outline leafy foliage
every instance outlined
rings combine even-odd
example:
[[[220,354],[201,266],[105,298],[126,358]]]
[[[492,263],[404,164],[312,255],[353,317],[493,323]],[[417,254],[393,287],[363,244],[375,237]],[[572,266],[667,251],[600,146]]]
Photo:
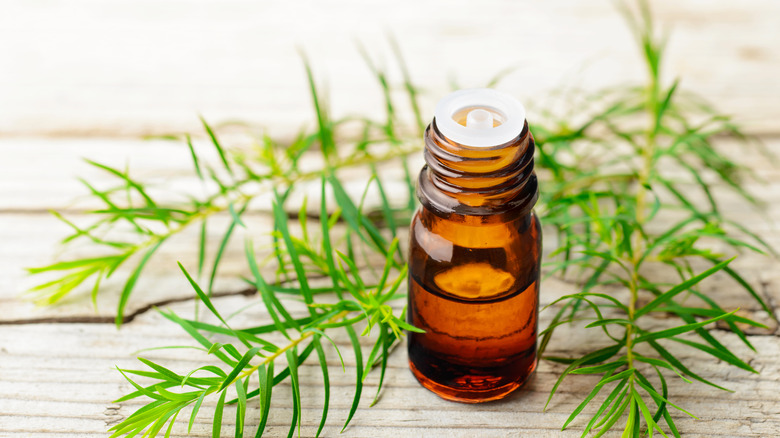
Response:
[[[290,145],[281,145],[266,137],[252,154],[227,149],[222,145],[213,128],[202,119],[203,126],[220,160],[218,168],[203,163],[196,153],[188,134],[186,140],[196,174],[204,183],[206,195],[200,199],[192,197],[189,202],[173,205],[162,205],[153,198],[147,185],[131,177],[128,170],[121,170],[87,159],[88,163],[117,178],[118,185],[101,191],[85,180],[81,180],[94,198],[106,206],[87,213],[97,218],[87,227],[79,227],[55,211],[54,215],[73,229],[73,233],[64,238],[61,243],[70,245],[87,241],[106,255],[78,259],[27,269],[30,274],[53,274],[61,276],[33,287],[28,294],[39,304],[55,304],[80,286],[92,282],[92,299],[95,304],[101,281],[111,277],[123,265],[133,263],[132,274],[126,279],[117,311],[116,322],[120,326],[125,306],[147,262],[167,239],[194,225],[200,225],[200,237],[198,243],[198,276],[202,273],[207,255],[207,230],[210,217],[220,213],[229,213],[232,219],[213,256],[213,262],[208,274],[208,294],[212,293],[220,261],[236,227],[244,225],[240,218],[253,200],[275,187],[285,188],[276,200],[283,203],[297,184],[324,176],[336,196],[342,217],[361,239],[373,242],[373,247],[384,254],[388,244],[371,220],[361,214],[337,178],[336,171],[399,159],[416,150],[398,137],[393,126],[393,115],[388,118],[389,127],[362,120],[364,135],[349,148],[343,147],[338,150],[326,145],[335,144],[334,130],[352,120],[330,121],[320,106],[312,78],[312,93],[322,127],[314,134],[303,133]],[[303,172],[299,165],[300,158],[316,143],[323,145],[320,150],[325,159],[325,167]],[[400,212],[392,209],[384,196],[385,205],[382,220],[401,226],[395,215],[409,216],[413,204]],[[375,169],[373,181],[386,194]],[[390,143],[390,148],[371,147]]]
[[[183,329],[207,352],[221,361],[223,366],[203,365],[183,376],[145,358],[138,358],[148,370],[118,370],[137,390],[116,401],[120,402],[146,396],[151,402],[111,429],[113,436],[157,436],[167,424],[166,437],[170,434],[175,420],[186,407],[190,413],[188,431],[193,425],[207,396],[218,399],[213,417],[213,436],[221,436],[224,405],[236,405],[236,437],[244,434],[248,401],[258,399],[262,415],[254,433],[261,436],[268,418],[273,387],[289,379],[293,393],[293,414],[289,431],[292,436],[300,425],[301,401],[298,367],[314,353],[320,365],[325,393],[323,412],[317,435],[321,434],[327,418],[330,394],[329,371],[323,341],[332,343],[344,368],[340,350],[331,338],[333,330],[346,330],[357,362],[356,392],[345,427],[356,413],[366,373],[377,366],[381,374],[374,402],[378,400],[387,367],[388,355],[406,330],[419,330],[405,322],[404,312],[398,315],[390,303],[406,296],[399,291],[407,279],[407,266],[396,235],[396,227],[408,225],[414,207],[413,184],[404,157],[415,150],[397,132],[397,121],[387,82],[383,82],[389,115],[383,124],[369,120],[331,120],[318,93],[310,68],[306,66],[318,127],[315,133],[302,132],[292,144],[279,144],[266,136],[254,155],[224,147],[216,130],[201,119],[207,135],[219,158],[219,167],[212,167],[198,154],[189,135],[185,137],[195,173],[212,192],[181,205],[164,205],[153,198],[145,184],[130,177],[128,172],[89,161],[118,179],[118,187],[101,191],[84,181],[93,196],[106,204],[106,208],[88,212],[98,218],[85,229],[54,213],[75,230],[62,243],[87,240],[109,254],[29,269],[30,274],[65,273],[59,279],[41,284],[31,291],[38,302],[52,304],[91,280],[93,302],[103,281],[134,257],[138,259],[124,286],[116,318],[117,326],[122,323],[123,311],[144,266],[166,240],[188,227],[199,226],[197,274],[191,274],[180,262],[179,267],[201,303],[219,324],[183,318],[169,310],[160,313]],[[269,192],[273,197],[273,258],[277,263],[274,281],[265,279],[252,241],[244,241],[249,275],[245,280],[255,288],[273,324],[233,329],[211,300],[218,268],[235,229],[246,226],[242,218],[254,199]],[[365,215],[362,203],[355,203],[338,174],[352,167],[370,167],[371,180],[381,195],[382,207],[379,215]],[[296,217],[290,217],[284,205],[301,181],[320,179],[320,232],[309,232],[305,202]],[[400,208],[392,206],[375,164],[399,159],[405,171],[409,200]],[[211,268],[205,265],[208,253],[207,228],[211,216],[227,213],[231,220],[213,252]],[[323,168],[302,173],[298,162],[305,154],[321,154]],[[349,123],[362,125],[361,135],[350,143],[343,137],[336,137],[339,127]],[[360,257],[369,265],[372,253],[384,258],[384,268],[375,275],[359,268]],[[299,318],[283,303],[285,298],[301,299],[309,315]],[[373,346],[364,356],[355,327],[363,325],[361,336],[374,336]],[[131,229],[128,240],[110,240],[104,236]],[[309,278],[324,278],[330,281],[329,287],[311,287]],[[297,220],[302,233],[293,235],[290,222]],[[337,203],[331,209],[327,204],[329,191]],[[411,100],[417,105],[414,88],[408,84]],[[287,366],[277,372],[274,367],[284,360]],[[231,342],[214,342],[215,337],[228,338]],[[139,377],[153,382],[142,387]],[[284,342],[271,340],[280,333]],[[320,301],[315,298],[325,295],[330,298]],[[195,279],[205,277],[203,286]]]
[[[362,52],[385,97],[386,119],[378,121],[357,118],[331,119],[307,63],[306,70],[317,122],[315,131],[304,131],[290,144],[280,144],[265,136],[256,148],[246,152],[223,146],[217,130],[202,120],[205,134],[218,155],[216,167],[201,159],[189,136],[184,137],[196,176],[203,181],[204,195],[176,204],[157,201],[146,185],[123,170],[88,161],[117,179],[115,187],[101,190],[82,180],[88,191],[105,206],[88,214],[96,219],[84,228],[55,213],[74,230],[62,243],[87,242],[106,254],[29,269],[32,274],[61,275],[32,289],[35,300],[51,305],[80,287],[89,286],[94,301],[102,282],[131,263],[117,311],[117,325],[145,265],[172,236],[189,227],[199,227],[197,272],[193,274],[179,265],[201,304],[220,324],[211,324],[163,310],[162,315],[186,331],[208,356],[214,356],[222,365],[203,365],[182,376],[159,364],[139,357],[145,370],[119,370],[136,390],[117,401],[145,397],[149,403],[112,428],[113,436],[156,436],[167,426],[165,437],[184,408],[188,408],[190,430],[207,397],[217,399],[213,415],[213,436],[221,436],[224,405],[236,405],[236,437],[251,429],[260,437],[268,420],[274,387],[289,379],[292,396],[291,437],[300,426],[302,406],[299,367],[314,354],[320,366],[325,399],[317,436],[322,432],[329,412],[330,380],[324,341],[334,345],[343,369],[341,353],[331,337],[335,331],[344,330],[357,358],[355,393],[345,427],[355,415],[368,371],[380,368],[378,398],[392,348],[411,327],[389,304],[403,296],[407,267],[396,236],[398,227],[407,226],[415,206],[413,176],[403,158],[417,149],[424,126],[418,103],[418,90],[411,81],[397,45],[393,42],[414,121],[408,132],[399,118],[388,75]],[[772,249],[756,235],[721,214],[709,179],[732,189],[751,205],[759,202],[742,189],[741,179],[750,175],[716,150],[712,139],[723,134],[746,139],[736,126],[697,96],[683,92],[676,81],[667,85],[660,74],[665,42],[657,37],[647,3],[639,0],[637,9],[623,8],[643,52],[649,83],[569,96],[571,114],[548,116],[530,127],[540,145],[536,162],[543,188],[542,222],[557,233],[559,245],[547,265],[547,274],[577,278],[580,292],[564,296],[547,307],[556,311],[549,326],[541,332],[540,354],[544,352],[558,326],[588,319],[594,345],[607,345],[579,357],[543,357],[567,365],[549,394],[551,399],[566,377],[585,373],[602,377],[565,422],[564,429],[586,412],[591,416],[582,433],[600,436],[624,420],[624,436],[679,434],[669,408],[689,413],[669,400],[667,377],[698,381],[723,389],[695,373],[663,345],[668,341],[681,344],[748,371],[756,372],[706,330],[707,325],[723,320],[748,348],[754,349],[738,324],[762,325],[723,308],[698,289],[698,284],[715,273],[727,274],[771,315],[771,309],[743,277],[728,265],[734,258],[715,251],[713,242],[732,252],[772,253]],[[264,278],[253,242],[244,241],[249,278],[273,323],[233,329],[211,300],[220,262],[236,229],[246,226],[242,217],[259,195],[273,196],[272,260],[276,265],[275,279]],[[287,201],[303,181],[320,179],[319,227],[309,225],[305,201],[297,217],[288,213]],[[402,167],[406,190],[402,206],[392,204],[377,164],[395,161]],[[369,169],[371,177],[361,200],[352,199],[339,176],[348,168]],[[231,222],[214,250],[207,245],[207,227],[215,214],[229,215]],[[664,266],[680,278],[676,285],[646,275],[650,264]],[[378,211],[364,213],[363,204],[369,186],[376,185],[380,203]],[[679,318],[679,325],[658,329],[649,317],[660,312]],[[257,425],[246,423],[247,405],[253,400],[261,407]],[[320,169],[301,171],[301,158],[319,154]],[[306,315],[299,316],[284,304],[289,298],[305,303]],[[359,336],[372,336],[371,348],[364,351],[359,342]],[[375,266],[377,257],[385,261],[380,272],[360,268]],[[328,287],[312,287],[313,278],[326,278]],[[651,356],[636,350],[644,343],[655,353]],[[704,304],[695,308],[688,298],[694,297]],[[344,134],[347,123],[358,136]],[[691,195],[690,185],[696,186],[700,196]],[[628,299],[613,291],[628,290]],[[666,171],[677,167],[683,177]],[[337,202],[329,209],[328,194]]]
[[[662,341],[676,341],[750,372],[756,371],[705,330],[706,325],[723,319],[749,348],[755,350],[737,324],[763,325],[725,310],[696,288],[699,282],[720,271],[728,275],[773,318],[772,310],[756,292],[729,264],[732,260],[712,249],[717,242],[734,251],[773,252],[766,242],[721,214],[706,175],[712,175],[720,185],[731,188],[750,204],[758,202],[742,188],[741,179],[750,174],[717,151],[712,139],[721,135],[746,138],[728,118],[719,114],[695,95],[681,93],[677,81],[665,86],[660,75],[665,42],[656,36],[648,3],[640,0],[637,10],[622,9],[641,47],[649,78],[647,86],[619,88],[581,98],[587,103],[587,121],[576,127],[561,122],[553,129],[539,125],[533,130],[541,144],[538,165],[547,171],[545,204],[540,208],[544,223],[555,227],[560,246],[554,251],[548,275],[573,273],[583,286],[579,293],[565,296],[550,305],[560,307],[548,328],[542,333],[541,350],[547,346],[556,327],[569,322],[593,320],[585,326],[596,331],[591,336],[597,346],[598,331],[604,334],[609,346],[575,358],[546,357],[567,365],[550,393],[551,399],[564,378],[572,374],[601,374],[601,380],[565,422],[565,429],[603,389],[614,387],[585,426],[582,436],[596,430],[595,437],[604,433],[628,413],[623,436],[641,436],[643,420],[645,433],[667,435],[660,422],[664,421],[672,435],[680,436],[669,412],[671,407],[691,414],[667,400],[666,372],[721,388],[691,371],[662,346]],[[664,264],[679,276],[680,283],[669,288],[644,274],[649,264]],[[681,325],[653,332],[646,316],[661,312],[678,317]],[[601,290],[614,291],[616,285],[630,291],[627,303]],[[646,358],[635,350],[646,342],[659,356]],[[702,207],[691,194],[690,184],[698,187],[706,204]],[[688,178],[670,176],[668,169],[679,168]],[[690,295],[698,298],[704,307],[690,307]],[[704,343],[692,341],[686,334],[697,334]],[[697,266],[710,266],[697,274]],[[677,221],[658,219],[680,217]],[[650,382],[657,376],[658,386]],[[641,301],[648,294],[654,298]]]

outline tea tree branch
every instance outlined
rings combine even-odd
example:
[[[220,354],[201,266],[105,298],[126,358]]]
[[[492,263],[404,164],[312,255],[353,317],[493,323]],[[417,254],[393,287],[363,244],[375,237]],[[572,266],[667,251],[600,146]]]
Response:
[[[600,436],[624,419],[623,436],[638,436],[655,431],[667,436],[660,422],[664,421],[671,435],[680,436],[668,407],[693,415],[668,400],[665,372],[673,372],[685,382],[691,382],[684,376],[721,388],[688,368],[660,343],[664,339],[684,344],[748,371],[756,371],[722,344],[703,327],[723,319],[750,349],[754,348],[737,324],[737,320],[757,327],[763,325],[725,310],[696,288],[699,282],[720,271],[727,273],[773,317],[768,306],[739,274],[727,265],[732,261],[710,250],[703,239],[714,239],[737,251],[745,249],[761,253],[772,251],[760,238],[721,216],[709,185],[698,174],[709,170],[751,204],[756,201],[742,190],[737,179],[747,175],[719,154],[711,142],[714,135],[731,134],[744,138],[725,117],[718,115],[697,129],[687,119],[702,116],[686,110],[676,82],[664,89],[659,75],[664,43],[656,37],[648,5],[640,0],[637,14],[625,7],[624,11],[641,46],[649,73],[648,85],[641,89],[627,89],[624,95],[609,93],[584,98],[606,109],[571,134],[537,128],[549,138],[540,140],[542,161],[556,181],[542,216],[557,229],[562,245],[554,254],[560,256],[550,263],[553,272],[565,273],[575,267],[583,280],[583,290],[556,301],[563,304],[542,336],[541,349],[546,348],[555,329],[568,322],[592,320],[586,327],[602,331],[613,344],[577,358],[546,357],[568,365],[554,386],[550,399],[566,376],[573,374],[602,374],[602,379],[564,423],[564,429],[576,419],[604,388],[613,388],[584,427],[583,437],[593,431]],[[710,210],[699,209],[678,182],[667,178],[658,163],[671,160],[681,164],[709,200]],[[682,282],[665,291],[660,281],[643,276],[643,264],[660,262],[673,268]],[[661,306],[684,324],[655,332],[645,328],[647,316]],[[652,219],[656,227],[665,210],[685,210],[690,216],[656,235],[645,228]],[[619,284],[629,291],[626,305],[605,293],[595,292],[600,286]],[[564,152],[579,156],[572,167],[555,162],[555,155]],[[636,352],[637,345],[648,343],[660,357],[647,357]],[[684,292],[701,300],[702,307],[692,307],[677,298]],[[698,259],[715,266],[696,274],[692,263]],[[645,129],[627,129],[637,117],[648,121]],[[656,297],[640,307],[640,295],[651,293]],[[695,333],[706,343],[696,343],[683,335]],[[656,375],[660,388],[644,375],[649,370]],[[628,174],[617,164],[635,166],[636,171]],[[736,238],[725,226],[732,226],[743,235]],[[664,189],[676,203],[663,200]],[[707,107],[701,108],[708,115],[716,113]],[[604,138],[590,132],[608,132]],[[687,164],[698,159],[700,166]],[[620,153],[620,144],[629,152]],[[585,178],[589,184],[576,183]]]

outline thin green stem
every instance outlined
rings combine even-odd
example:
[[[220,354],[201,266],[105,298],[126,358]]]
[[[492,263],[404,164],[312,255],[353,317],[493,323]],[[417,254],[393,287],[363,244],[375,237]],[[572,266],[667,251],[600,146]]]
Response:
[[[297,339],[291,340],[289,344],[268,356],[260,363],[246,370],[239,375],[232,381],[228,383],[225,387],[232,385],[236,380],[244,378],[253,374],[261,367],[273,361],[287,351],[295,347],[315,333],[312,331],[303,332]],[[346,310],[341,312],[340,312],[327,320],[327,323],[332,323],[348,315],[353,311]]]
[[[660,121],[658,116],[659,106],[658,94],[659,86],[658,70],[651,69],[650,78],[650,84],[647,91],[647,112],[650,117],[650,123],[646,133],[645,146],[641,151],[641,162],[637,182],[635,218],[637,226],[633,231],[633,244],[630,268],[631,272],[629,283],[630,297],[628,307],[628,318],[632,323],[626,325],[626,357],[628,369],[634,369],[634,359],[633,346],[635,327],[635,315],[640,286],[640,278],[639,271],[644,251],[645,239],[642,230],[646,220],[647,198],[647,189],[650,185],[651,179],[651,173],[655,164],[655,154],[657,139],[658,125]],[[635,376],[632,372],[628,379],[628,394],[635,393],[634,382]],[[647,38],[651,45],[652,38],[648,33]],[[648,429],[652,430],[652,424],[647,424]],[[624,436],[628,430],[624,429]]]

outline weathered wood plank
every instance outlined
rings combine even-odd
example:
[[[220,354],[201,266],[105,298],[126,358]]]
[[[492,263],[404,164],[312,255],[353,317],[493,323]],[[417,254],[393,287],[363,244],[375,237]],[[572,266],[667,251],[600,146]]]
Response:
[[[119,331],[107,324],[45,324],[1,326],[0,335],[0,435],[51,436],[60,435],[103,436],[107,425],[114,424],[141,406],[138,402],[110,403],[132,389],[112,367],[139,367],[130,353],[141,348],[169,345],[193,345],[187,335],[154,312],[141,316]],[[366,383],[360,409],[344,436],[474,436],[578,436],[583,420],[576,420],[569,431],[561,432],[557,429],[593,384],[592,378],[585,376],[571,377],[563,385],[545,413],[541,410],[551,387],[562,367],[542,362],[535,376],[523,390],[503,402],[480,405],[464,405],[444,401],[419,387],[406,366],[406,355],[403,346],[392,354],[380,403],[371,409],[367,407],[376,389],[379,373],[372,373]],[[776,410],[780,384],[776,377],[780,372],[780,355],[776,336],[751,336],[760,354],[749,354],[733,334],[718,331],[714,334],[728,347],[740,352],[763,374],[754,375],[712,360],[701,353],[689,350],[681,351],[675,343],[667,343],[670,350],[676,351],[704,377],[737,390],[731,395],[698,383],[671,385],[671,396],[676,402],[700,416],[699,422],[675,412],[675,419],[688,436],[771,436],[780,431],[780,415]],[[337,332],[334,337],[347,363],[347,373],[342,373],[332,347],[327,346],[333,387],[330,419],[324,435],[336,435],[349,409],[353,389],[354,363],[346,336]],[[301,367],[301,381],[304,386],[303,436],[313,434],[318,423],[322,398],[318,366],[310,363]],[[181,373],[207,362],[205,353],[187,350],[163,350],[143,353]],[[289,386],[284,382],[275,391],[269,436],[285,435],[291,412]],[[582,329],[563,328],[553,345],[553,354],[571,354],[582,346]],[[202,415],[196,423],[193,436],[209,436],[209,413],[216,400],[206,400]],[[226,311],[244,306],[251,301],[246,296],[217,299],[217,305]],[[233,321],[238,326],[257,323],[264,318],[260,309],[254,308]],[[190,311],[189,305],[179,304],[172,307],[182,313]],[[234,420],[229,410],[225,416],[228,427]],[[249,419],[257,418],[256,408],[250,408]],[[183,423],[178,427],[176,436],[183,436]]]
[[[131,175],[152,185],[162,200],[181,200],[181,193],[199,193],[201,185],[193,175],[186,146],[178,143],[99,139],[68,140],[16,139],[1,143],[0,152],[9,158],[9,173],[0,173],[0,254],[0,304],[6,311],[0,317],[0,321],[57,317],[110,318],[115,310],[124,277],[120,275],[104,284],[104,290],[99,296],[97,313],[85,297],[89,292],[88,288],[56,308],[39,308],[19,298],[18,294],[42,280],[24,276],[22,268],[47,264],[54,261],[55,243],[71,230],[48,213],[48,209],[72,208],[70,219],[82,225],[86,217],[78,212],[101,207],[100,202],[82,197],[87,192],[76,180],[76,176],[88,177],[98,188],[113,184],[106,174],[83,163],[80,157],[85,156],[121,168],[126,161],[130,162]],[[724,139],[718,144],[765,181],[746,183],[745,188],[759,196],[767,206],[763,215],[746,206],[729,190],[721,188],[715,192],[727,216],[761,235],[771,247],[780,248],[780,238],[776,218],[780,217],[780,176],[772,162],[754,150],[743,150],[730,140]],[[185,230],[167,242],[146,269],[148,275],[142,276],[128,307],[130,313],[161,301],[191,297],[191,289],[176,268],[175,262],[180,261],[187,267],[196,267],[198,230],[194,228]],[[752,254],[746,254],[735,261],[750,283],[780,303],[780,271],[777,261]],[[216,282],[216,291],[241,291],[246,285],[236,278],[248,270],[243,255],[243,229],[238,227],[229,245]],[[269,236],[263,230],[271,230],[270,191],[254,202],[246,219],[254,241],[260,247],[270,245]],[[208,230],[211,256],[230,221],[229,215],[223,214],[210,219]],[[295,212],[304,195],[308,193],[311,212],[317,215],[319,182],[314,181],[292,196],[291,209]],[[734,284],[728,281],[713,281],[711,287],[729,305],[744,306],[742,295],[728,293]],[[359,172],[349,172],[347,188],[356,198],[362,194],[365,175]],[[399,173],[389,168],[383,176],[391,189],[394,183],[401,185]],[[770,152],[780,155],[780,139],[766,139],[766,146]],[[207,159],[216,159],[214,152],[202,141],[197,145]],[[545,246],[548,252],[555,248],[554,236],[547,236]],[[421,160],[420,153],[410,160],[410,167],[417,169]],[[367,206],[377,202],[379,197],[368,196]],[[746,310],[755,310],[750,301]],[[23,152],[18,154],[10,153],[17,148]],[[85,254],[89,254],[89,248],[82,248]]]
[[[297,46],[307,50],[320,80],[328,83],[335,114],[355,113],[382,116],[381,92],[354,47],[357,39],[391,67],[393,83],[401,81],[386,40],[387,31],[394,33],[405,54],[413,79],[426,90],[425,115],[448,89],[453,75],[460,86],[480,86],[505,67],[519,67],[501,86],[533,106],[549,92],[574,85],[590,89],[641,79],[644,73],[633,39],[610,1],[563,0],[530,4],[505,0],[451,2],[445,9],[438,2],[387,2],[370,5],[353,0],[268,3],[243,0],[192,3],[174,0],[133,2],[82,0],[66,4],[7,1],[0,19],[0,53],[5,61],[0,73],[0,135],[133,135],[198,130],[197,112],[215,121],[240,119],[260,124],[279,134],[289,134],[314,117],[300,112],[310,104]],[[652,1],[660,20],[673,30],[665,69],[669,80],[681,76],[684,88],[695,90],[746,122],[755,130],[778,132],[780,87],[775,79],[780,63],[775,48],[780,37],[776,19],[780,5],[772,0],[743,2],[688,0]]]
[[[123,171],[128,170],[130,177],[144,183],[153,199],[165,202],[187,202],[186,195],[203,196],[217,191],[218,187],[211,182],[203,183],[196,176],[187,144],[183,141],[102,138],[68,138],[20,137],[0,140],[0,167],[0,213],[45,213],[51,209],[75,211],[75,212],[105,208],[101,201],[89,195],[89,191],[78,179],[84,179],[96,188],[102,190],[122,185],[120,179],[87,163],[85,158]],[[345,191],[359,199],[365,189],[365,182],[370,176],[370,171],[364,166],[350,168],[341,175],[345,182]],[[210,140],[202,136],[193,140],[194,147],[203,164],[212,166],[223,180],[230,180],[220,172],[221,167],[217,154]],[[405,190],[402,171],[398,165],[380,167],[380,175],[386,182],[388,190]],[[229,131],[220,138],[226,149],[246,150],[254,139],[242,132]],[[314,177],[312,181],[301,181],[296,192],[291,195],[289,202],[301,206],[304,194],[310,198],[319,193],[319,179]],[[265,193],[254,202],[252,210],[270,211],[271,187],[263,187],[256,192]],[[420,169],[424,162],[421,153],[408,157],[407,162],[411,169]],[[304,161],[307,172],[323,168],[313,154]],[[377,188],[371,187],[366,206],[370,208],[377,204]],[[310,212],[318,213],[319,204],[311,201]]]
[[[0,324],[0,436],[58,437],[63,436],[104,436],[107,427],[120,421],[140,406],[139,402],[110,403],[132,389],[112,367],[139,367],[132,353],[142,348],[192,343],[189,337],[154,311],[144,312],[119,331],[109,324]],[[188,156],[176,161],[181,150],[159,144],[161,160],[146,154],[132,155],[133,149],[147,147],[136,142],[93,141],[83,150],[79,139],[62,149],[67,140],[14,140],[14,144],[28,146],[21,158],[11,158],[13,176],[0,176],[0,208],[8,207],[0,216],[0,321],[61,316],[112,316],[119,285],[111,285],[101,298],[97,315],[86,300],[73,301],[57,309],[36,309],[16,296],[29,281],[21,275],[20,267],[49,262],[53,242],[68,230],[41,210],[68,205],[77,186],[60,187],[77,174],[90,171],[85,167],[69,170],[62,163],[75,163],[76,150],[120,166],[131,155],[140,176],[153,178],[166,171],[163,179],[186,191],[191,185]],[[419,387],[407,369],[403,345],[392,356],[380,404],[368,409],[378,381],[377,372],[369,375],[362,399],[363,406],[344,436],[578,436],[585,421],[577,419],[566,433],[557,430],[594,382],[590,377],[567,378],[546,413],[541,413],[545,400],[562,367],[544,362],[525,389],[503,402],[473,406],[448,403]],[[780,345],[775,324],[769,332],[759,331],[750,336],[759,353],[749,352],[731,332],[714,329],[713,334],[762,373],[756,376],[668,342],[667,347],[675,351],[703,377],[736,390],[731,395],[697,383],[671,386],[672,399],[701,417],[698,422],[676,412],[675,420],[688,436],[775,436],[780,434]],[[777,219],[780,215],[780,173],[758,153],[733,149],[734,155],[768,181],[765,185],[751,184],[750,188],[768,203],[767,218],[760,217],[723,191],[724,212],[762,235],[773,247],[780,247]],[[133,306],[143,306],[164,298],[191,297],[192,291],[172,266],[175,259],[194,264],[194,231],[170,243],[170,251],[158,264],[150,265],[149,277],[137,289]],[[333,386],[332,410],[325,436],[336,436],[348,412],[353,389],[354,361],[343,333],[334,336],[347,361],[348,371],[342,374],[332,348],[327,346]],[[751,284],[767,297],[776,311],[780,301],[780,266],[776,260],[745,255],[735,262]],[[305,387],[303,436],[313,435],[318,424],[322,395],[318,388],[319,368],[311,363],[302,367],[301,380]],[[703,285],[705,291],[730,308],[741,306],[748,314],[766,320],[743,292],[734,293],[734,285],[722,275]],[[241,235],[237,235],[224,265],[218,291],[234,291],[244,287],[236,276],[246,270],[240,247]],[[561,328],[548,353],[573,356],[589,344],[588,332],[579,326]],[[291,414],[289,387],[284,383],[277,388],[268,435],[286,435]],[[200,352],[185,350],[144,352],[178,371],[190,370],[206,360]],[[542,284],[542,304],[575,290],[575,285],[552,279]],[[258,305],[234,319],[237,326],[262,324],[269,319]],[[217,299],[217,306],[226,313],[257,301],[254,297],[232,296]],[[248,216],[251,230],[267,229],[269,217],[261,212]],[[196,424],[195,436],[209,436],[209,417],[205,412]],[[184,316],[192,313],[192,300],[169,305]],[[217,240],[229,217],[219,216],[212,227]],[[780,141],[768,138],[767,145],[772,151],[780,152]],[[544,311],[539,324],[544,327],[552,315]],[[34,167],[35,157],[53,157]],[[184,423],[178,425],[175,436],[184,436]],[[36,186],[35,180],[46,177],[48,168],[50,179]],[[232,424],[234,416],[228,411],[225,424]],[[667,323],[662,317],[653,321],[660,327]],[[555,246],[554,239],[546,239],[548,249]],[[257,410],[251,409],[250,419],[257,418]],[[49,188],[59,195],[46,195]],[[263,238],[253,234],[257,244]]]

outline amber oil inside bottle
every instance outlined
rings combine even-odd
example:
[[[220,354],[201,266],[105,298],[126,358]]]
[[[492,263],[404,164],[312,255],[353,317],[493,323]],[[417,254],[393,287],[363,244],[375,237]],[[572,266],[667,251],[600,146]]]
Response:
[[[410,243],[410,272],[408,302],[408,321],[426,333],[409,333],[408,344],[410,368],[422,385],[445,399],[474,403],[503,398],[523,384],[535,369],[541,239],[540,223],[531,210],[538,196],[537,180],[533,170],[534,141],[524,120],[516,137],[500,145],[474,147],[458,143],[441,134],[435,118],[425,132],[425,166],[420,173],[417,192],[421,205],[411,224]],[[466,127],[465,114],[475,108],[471,107],[452,113],[452,119]],[[493,113],[492,127],[500,126],[505,116],[493,108],[484,107]]]

